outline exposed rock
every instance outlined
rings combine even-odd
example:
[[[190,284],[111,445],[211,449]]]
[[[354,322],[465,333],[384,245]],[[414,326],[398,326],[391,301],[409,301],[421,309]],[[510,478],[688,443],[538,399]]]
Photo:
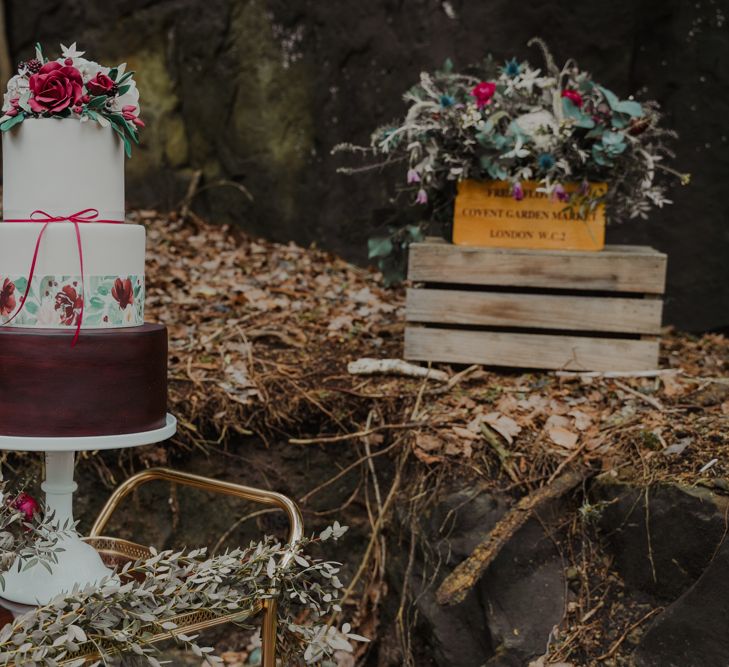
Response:
[[[615,567],[630,586],[668,600],[673,600],[691,586],[706,568],[725,532],[725,516],[727,499],[703,488],[688,488],[675,485],[656,484],[647,489],[631,484],[619,482],[608,476],[601,476],[593,486],[590,493],[595,501],[605,503],[600,520],[600,528],[615,558]]]
[[[520,665],[543,653],[551,630],[561,619],[564,609],[564,584],[561,560],[552,541],[539,521],[531,520],[520,529],[491,565],[477,586],[467,596],[464,602],[454,607],[439,606],[434,600],[434,585],[418,596],[416,603],[425,633],[432,643],[434,658],[438,665],[468,667]],[[442,558],[442,567],[448,571],[468,556],[487,535],[506,511],[510,502],[506,497],[496,497],[476,489],[468,489],[447,495],[425,521],[428,538]],[[415,570],[418,581],[413,587],[417,591],[430,573],[419,563]]]
[[[636,662],[641,667],[704,667],[729,664],[729,644],[726,631],[729,614],[729,544],[725,543],[698,580],[686,593],[659,615],[647,631],[635,652]]]

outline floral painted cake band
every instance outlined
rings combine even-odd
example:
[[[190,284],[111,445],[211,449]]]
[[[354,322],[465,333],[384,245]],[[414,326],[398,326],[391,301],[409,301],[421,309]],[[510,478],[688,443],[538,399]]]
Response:
[[[57,328],[76,327],[79,323],[83,306],[83,328],[108,328],[138,326],[144,324],[144,299],[145,293],[144,276],[129,275],[125,276],[85,276],[85,304],[81,286],[81,276],[34,276],[23,308],[12,322],[12,326],[47,328]],[[0,274],[0,326],[8,321],[18,309],[27,287],[27,276],[4,276]]]

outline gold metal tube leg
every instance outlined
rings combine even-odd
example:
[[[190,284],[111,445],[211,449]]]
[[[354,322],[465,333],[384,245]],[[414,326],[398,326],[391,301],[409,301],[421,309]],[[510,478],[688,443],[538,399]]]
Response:
[[[261,667],[276,667],[276,649],[277,627],[277,599],[267,599],[265,602],[265,611],[262,623],[262,658]]]

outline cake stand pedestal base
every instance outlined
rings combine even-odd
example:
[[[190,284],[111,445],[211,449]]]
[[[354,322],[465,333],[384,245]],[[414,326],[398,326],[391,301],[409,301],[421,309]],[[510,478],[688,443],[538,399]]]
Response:
[[[65,525],[69,530],[58,540],[57,548],[64,550],[57,553],[57,563],[49,563],[51,572],[40,562],[30,567],[25,567],[23,562],[16,561],[5,576],[5,586],[1,594],[5,599],[27,605],[45,604],[61,592],[71,591],[74,587],[97,582],[113,573],[104,564],[95,549],[82,541],[73,529],[72,498],[77,486],[73,480],[75,452],[71,451],[46,452],[46,478],[41,487],[45,493],[47,513],[53,517],[52,522],[61,532]]]
[[[46,462],[45,480],[42,485],[46,500],[45,504],[48,517],[59,532],[57,546],[64,550],[57,554],[57,563],[50,563],[50,572],[41,562],[29,567],[17,560],[4,576],[5,586],[0,592],[0,597],[4,600],[22,605],[44,605],[61,593],[98,582],[102,579],[113,574],[104,564],[95,549],[81,540],[73,528],[73,494],[77,487],[73,479],[75,456],[76,451],[110,449],[138,446],[162,441],[172,436],[176,429],[176,419],[168,414],[164,427],[148,432],[101,437],[61,438],[40,438],[0,436],[0,449],[45,452]],[[64,532],[64,526],[70,530]]]

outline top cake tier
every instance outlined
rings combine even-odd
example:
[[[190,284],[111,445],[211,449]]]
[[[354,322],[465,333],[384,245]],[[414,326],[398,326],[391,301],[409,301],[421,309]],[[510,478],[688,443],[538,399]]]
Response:
[[[97,209],[99,220],[124,221],[124,145],[111,129],[94,122],[81,122],[74,118],[27,118],[21,125],[3,134],[3,219],[8,220],[30,220],[34,211],[41,211],[51,216],[69,216],[88,209]]]

